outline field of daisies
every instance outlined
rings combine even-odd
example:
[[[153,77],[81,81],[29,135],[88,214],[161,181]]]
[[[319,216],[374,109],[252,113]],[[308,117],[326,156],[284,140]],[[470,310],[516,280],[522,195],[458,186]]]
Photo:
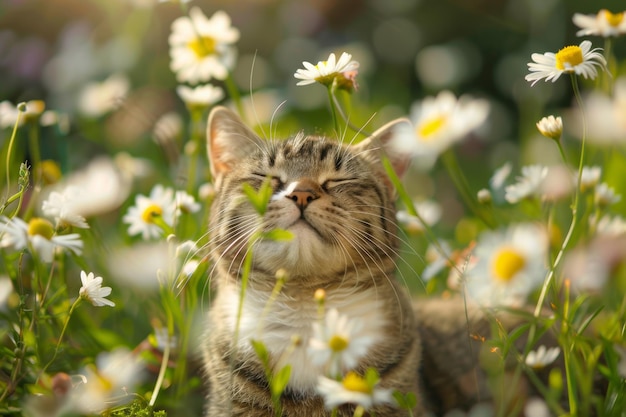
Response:
[[[482,1],[371,0],[331,1],[281,0],[196,1],[118,0],[8,0],[0,9],[0,415],[41,417],[97,415],[178,416],[201,415],[203,395],[198,348],[203,318],[212,300],[206,244],[211,235],[206,224],[214,192],[206,159],[205,133],[207,113],[216,105],[230,106],[263,137],[285,137],[301,130],[356,141],[395,118],[408,117],[412,126],[397,131],[394,146],[412,155],[412,165],[402,179],[389,172],[398,189],[398,216],[403,241],[397,276],[416,297],[462,297],[465,303],[481,305],[487,314],[505,311],[523,318],[521,325],[505,331],[494,318],[492,335],[470,334],[485,345],[497,401],[449,415],[510,416],[510,398],[524,398],[512,380],[528,378],[534,393],[513,405],[520,416],[626,416],[626,176],[626,14],[623,2],[536,0]],[[379,400],[409,407],[414,398],[378,389],[376,376],[349,374],[319,388],[330,411],[342,401],[356,402],[360,413]],[[359,340],[358,326],[339,317],[330,311],[311,342],[310,350],[336,366],[358,361],[349,343]],[[547,347],[538,342],[547,333],[557,342]],[[502,383],[504,363],[515,365]],[[344,343],[329,342],[337,334]],[[281,373],[283,387],[289,371]]]

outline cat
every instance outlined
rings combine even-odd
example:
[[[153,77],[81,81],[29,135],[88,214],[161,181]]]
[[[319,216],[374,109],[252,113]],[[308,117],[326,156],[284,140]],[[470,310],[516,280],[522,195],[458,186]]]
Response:
[[[262,139],[242,122],[236,114],[224,107],[215,107],[210,114],[207,129],[207,145],[211,170],[217,193],[211,209],[209,249],[213,267],[211,282],[217,293],[212,302],[202,343],[204,370],[208,384],[206,416],[272,416],[276,413],[263,363],[252,345],[253,341],[261,342],[268,352],[269,365],[274,374],[287,365],[292,366],[289,381],[280,398],[280,415],[287,417],[302,416],[318,417],[332,415],[316,391],[316,383],[325,370],[308,359],[307,349],[318,314],[319,303],[313,298],[317,289],[325,290],[324,306],[350,318],[357,318],[366,324],[372,342],[354,370],[361,375],[370,367],[380,375],[379,387],[416,395],[416,406],[410,411],[391,404],[376,405],[370,411],[379,417],[396,416],[425,416],[428,411],[438,413],[457,407],[466,408],[479,399],[489,397],[486,380],[475,373],[482,344],[474,335],[489,334],[489,322],[482,313],[469,307],[461,301],[414,302],[403,285],[394,278],[399,241],[395,213],[395,190],[383,167],[382,158],[388,158],[396,174],[400,177],[409,165],[409,157],[396,151],[391,145],[395,128],[408,120],[400,119],[385,125],[357,144],[347,144],[322,136],[308,136],[302,133],[283,141]],[[271,184],[271,196],[266,207],[256,209],[244,192],[244,183],[259,191],[266,180]],[[260,234],[277,229],[290,231],[292,238],[287,240],[259,238]],[[250,267],[243,303],[239,311],[242,280],[247,259]],[[274,293],[277,270],[287,277],[279,293]],[[350,404],[338,408],[338,416],[352,416],[355,408]]]

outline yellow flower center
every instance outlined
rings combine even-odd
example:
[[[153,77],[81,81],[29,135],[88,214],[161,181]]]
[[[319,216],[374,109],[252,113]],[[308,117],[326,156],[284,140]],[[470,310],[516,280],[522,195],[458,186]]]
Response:
[[[188,47],[195,53],[198,58],[203,58],[212,55],[216,53],[216,40],[210,37],[204,36],[202,37],[198,37],[188,43]]]
[[[447,118],[444,116],[437,116],[427,120],[420,124],[417,129],[417,132],[420,137],[425,140],[429,140],[443,128],[447,122]]]
[[[340,352],[344,350],[348,347],[349,343],[348,339],[342,336],[338,335],[333,335],[330,339],[328,343],[329,347],[335,352]]]
[[[601,12],[603,15],[606,21],[613,27],[617,27],[622,21],[624,17],[624,13],[623,12],[614,14],[609,11],[610,10],[603,9]]]
[[[42,218],[34,217],[29,221],[28,226],[28,235],[33,236],[38,235],[43,237],[48,240],[51,240],[54,234],[54,228],[51,222],[47,220]]]
[[[560,70],[571,71],[573,67],[574,67],[583,63],[583,56],[582,49],[578,46],[573,45],[563,48],[556,53],[556,68]]]
[[[59,164],[52,160],[42,160],[39,167],[43,181],[47,184],[53,184],[58,182],[62,178],[62,173]]]
[[[151,204],[143,211],[142,216],[141,215],[143,221],[147,223],[154,223],[155,217],[159,217],[163,214],[163,210],[160,206],[155,204]]]
[[[503,248],[498,252],[493,261],[492,268],[493,275],[500,281],[507,282],[511,280],[519,271],[523,269],[526,263],[526,259],[517,251],[511,248]]]
[[[354,372],[348,372],[344,378],[342,384],[347,390],[355,392],[359,392],[370,395],[372,394],[372,389],[367,383],[364,378],[360,377],[359,375]]]

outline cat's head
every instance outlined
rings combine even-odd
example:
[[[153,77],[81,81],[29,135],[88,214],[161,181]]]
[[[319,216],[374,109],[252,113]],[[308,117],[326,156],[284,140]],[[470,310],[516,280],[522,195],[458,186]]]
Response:
[[[391,152],[388,145],[396,124],[408,122],[400,119],[385,126],[366,139],[355,145],[347,145],[329,138],[299,134],[292,138],[282,141],[262,139],[250,129],[230,110],[219,106],[211,112],[207,128],[209,160],[217,191],[216,199],[211,210],[210,240],[212,259],[234,275],[240,270],[251,238],[259,233],[279,229],[288,230],[294,237],[289,241],[262,239],[253,244],[253,267],[270,275],[282,267],[292,276],[308,277],[337,275],[362,270],[390,270],[397,244],[394,198],[395,193],[381,162],[382,155],[387,155],[399,176],[408,165],[408,157]],[[271,197],[262,216],[242,190],[246,183],[257,191],[267,179],[271,185]]]

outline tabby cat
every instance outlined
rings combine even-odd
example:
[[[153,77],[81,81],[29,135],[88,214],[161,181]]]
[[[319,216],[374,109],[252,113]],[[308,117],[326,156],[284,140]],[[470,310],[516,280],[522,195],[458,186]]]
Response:
[[[460,302],[430,302],[413,304],[404,287],[394,280],[398,242],[394,203],[394,191],[381,162],[383,155],[389,158],[397,174],[401,175],[409,163],[406,156],[395,153],[389,145],[395,126],[408,121],[398,120],[383,127],[358,144],[348,145],[323,137],[300,134],[283,141],[261,139],[230,110],[220,107],[212,110],[207,128],[209,160],[217,191],[210,220],[210,252],[213,264],[211,282],[217,293],[210,310],[203,343],[204,365],[208,385],[207,416],[274,416],[275,412],[264,367],[251,342],[260,340],[267,350],[272,373],[291,365],[291,377],[279,400],[283,416],[330,416],[316,390],[316,383],[325,370],[308,359],[307,350],[314,322],[318,320],[318,303],[313,296],[317,289],[325,289],[325,307],[348,317],[357,317],[366,324],[374,342],[354,370],[361,374],[371,367],[380,375],[380,387],[417,395],[417,404],[411,412],[415,416],[424,416],[428,410],[438,413],[450,408],[467,406],[488,393],[485,381],[473,372],[482,346],[472,335],[489,332],[487,320]],[[258,190],[269,178],[273,193],[262,216],[244,193],[244,183]],[[377,417],[409,415],[409,411],[385,403],[372,408]],[[244,267],[249,250],[252,255],[239,324],[236,332]],[[277,229],[289,230],[294,237],[290,240],[258,239],[260,233]],[[288,277],[279,293],[272,295],[279,270]],[[354,406],[346,405],[339,408],[339,416],[353,416]]]

